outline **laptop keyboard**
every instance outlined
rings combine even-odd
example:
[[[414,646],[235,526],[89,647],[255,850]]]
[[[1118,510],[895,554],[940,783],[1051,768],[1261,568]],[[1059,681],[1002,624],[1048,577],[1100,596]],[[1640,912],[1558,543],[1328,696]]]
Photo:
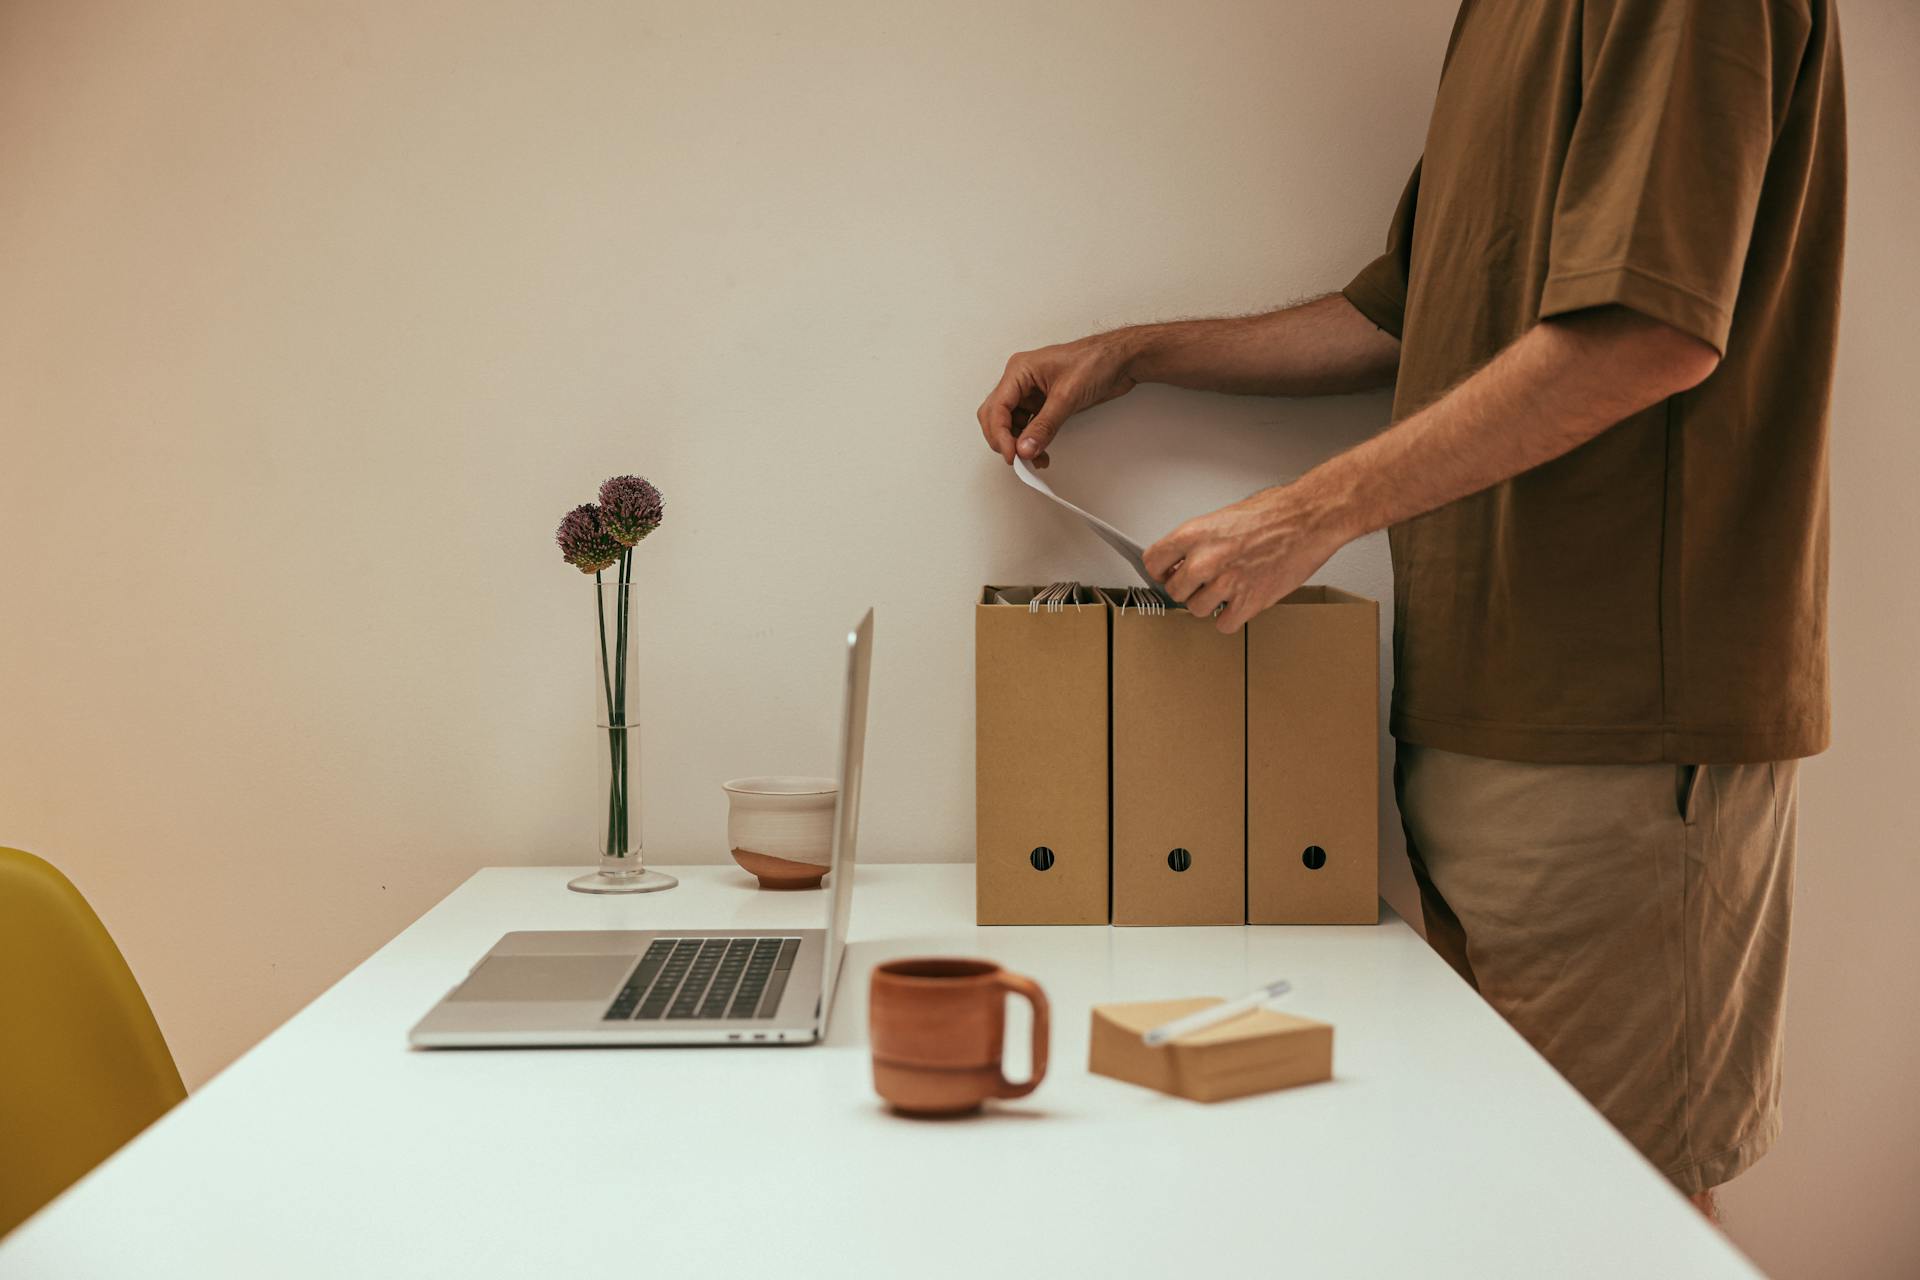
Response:
[[[777,1012],[801,939],[756,936],[735,938],[659,939],[652,942],[602,1018],[609,1021],[739,1019],[771,1018]]]

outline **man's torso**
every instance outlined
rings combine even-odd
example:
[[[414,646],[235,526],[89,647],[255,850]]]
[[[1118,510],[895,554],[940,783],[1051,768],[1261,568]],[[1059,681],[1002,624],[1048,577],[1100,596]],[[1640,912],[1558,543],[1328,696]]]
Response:
[[[1837,317],[1845,165],[1837,41],[1824,0],[1736,0],[1722,7],[1693,0],[1467,0],[1454,31],[1417,182],[1395,419],[1421,409],[1548,314],[1624,300],[1724,348],[1723,363],[1701,386],[1625,421],[1564,457],[1393,530],[1398,668],[1393,730],[1408,740],[1477,756],[1573,762],[1768,760],[1808,755],[1825,747],[1826,405]]]

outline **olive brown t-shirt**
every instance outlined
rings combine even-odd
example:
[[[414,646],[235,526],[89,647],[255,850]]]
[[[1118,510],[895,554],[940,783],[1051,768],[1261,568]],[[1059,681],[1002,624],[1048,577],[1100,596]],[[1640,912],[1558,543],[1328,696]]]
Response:
[[[1353,279],[1344,296],[1402,344],[1393,415],[1398,421],[1432,402],[1539,321],[1593,307],[1622,305],[1710,343],[1724,358],[1700,385],[1621,422],[1567,455],[1392,529],[1397,673],[1391,729],[1400,739],[1460,753],[1525,761],[1726,763],[1803,757],[1826,747],[1827,405],[1834,357],[1843,231],[1845,148],[1839,43],[1830,0],[1466,0],[1455,23],[1422,156],[1391,224],[1387,252]]]

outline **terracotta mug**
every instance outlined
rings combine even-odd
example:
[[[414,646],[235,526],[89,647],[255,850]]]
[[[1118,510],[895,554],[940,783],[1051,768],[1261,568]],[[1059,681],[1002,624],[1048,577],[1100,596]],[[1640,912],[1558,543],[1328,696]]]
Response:
[[[914,958],[883,963],[873,971],[869,995],[870,1038],[875,1089],[895,1110],[912,1115],[955,1115],[974,1111],[988,1098],[1016,1099],[1032,1092],[1046,1076],[1050,1011],[1044,991],[1032,980],[1006,971],[988,960],[950,958]],[[1026,998],[1034,1010],[1031,1077],[1020,1084],[1007,1080],[1001,1065],[1005,1018],[1005,998],[1010,991]]]

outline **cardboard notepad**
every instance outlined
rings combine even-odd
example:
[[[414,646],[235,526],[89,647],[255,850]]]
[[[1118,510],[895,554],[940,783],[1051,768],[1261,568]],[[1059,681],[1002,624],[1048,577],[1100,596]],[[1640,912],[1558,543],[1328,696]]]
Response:
[[[1256,1010],[1157,1047],[1146,1047],[1141,1038],[1147,1030],[1222,1002],[1215,997],[1094,1006],[1088,1069],[1093,1072],[1199,1102],[1215,1102],[1332,1078],[1332,1025],[1267,1009]]]

